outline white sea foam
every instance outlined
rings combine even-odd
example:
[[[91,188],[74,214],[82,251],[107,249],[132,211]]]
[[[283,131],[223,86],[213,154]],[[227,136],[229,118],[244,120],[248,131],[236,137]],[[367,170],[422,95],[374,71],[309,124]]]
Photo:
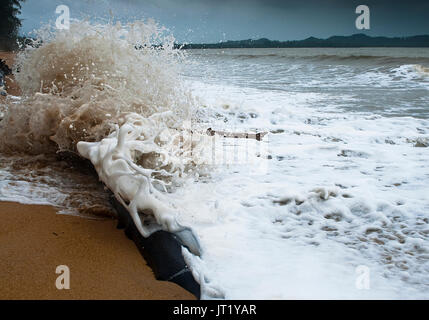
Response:
[[[428,227],[429,155],[424,145],[416,142],[428,139],[429,121],[410,118],[386,118],[378,116],[327,112],[313,105],[325,98],[323,94],[264,92],[255,89],[202,84],[195,83],[195,91],[205,91],[206,104],[222,111],[218,96],[221,90],[223,100],[228,100],[234,115],[243,112],[257,112],[258,118],[248,117],[241,127],[265,127],[271,130],[269,148],[271,159],[267,159],[269,171],[266,175],[252,174],[252,167],[238,167],[223,170],[212,183],[198,184],[190,183],[180,190],[181,205],[190,215],[180,217],[183,224],[195,225],[205,253],[203,259],[188,257],[196,265],[207,288],[206,296],[219,296],[218,287],[227,298],[428,298],[429,244]],[[357,290],[355,268],[363,264],[371,269],[371,290]],[[240,123],[238,118],[230,115],[228,119]]]

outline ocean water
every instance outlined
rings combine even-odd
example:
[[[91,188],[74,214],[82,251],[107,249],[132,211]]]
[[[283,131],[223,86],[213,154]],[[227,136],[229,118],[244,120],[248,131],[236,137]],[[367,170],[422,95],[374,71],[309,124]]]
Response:
[[[219,289],[226,298],[425,298],[429,295],[429,215],[429,113],[429,50],[415,48],[313,49],[260,49],[194,50],[189,53],[192,64],[184,74],[205,106],[215,114],[217,127],[238,131],[258,130],[269,132],[263,142],[268,155],[265,166],[256,168],[244,161],[235,165],[226,163],[211,182],[199,183],[191,182],[179,192],[185,200],[183,206],[187,207],[191,199],[198,199],[199,205],[188,209],[198,218],[184,217],[187,224],[206,219],[196,230],[206,247],[204,259],[193,258],[209,284]],[[356,284],[360,272],[358,266],[366,266],[370,272],[370,290],[360,290]]]
[[[0,126],[1,176],[0,199],[54,204],[70,213],[80,214],[79,208],[107,207],[103,187],[82,184],[85,174],[78,168],[70,168],[53,156],[58,150],[74,153],[91,161],[100,179],[130,211],[141,233],[147,235],[159,228],[177,232],[191,229],[198,243],[191,252],[183,248],[183,253],[202,289],[202,296],[207,299],[398,298],[429,298],[429,50],[414,48],[326,49],[249,49],[176,51],[171,44],[175,41],[154,23],[139,23],[127,25],[93,25],[82,23],[71,27],[69,32],[44,35],[44,44],[37,49],[28,49],[18,59],[21,71],[16,78],[25,92],[22,99],[10,99],[2,106]],[[239,138],[206,135],[208,129],[232,133]],[[243,133],[266,133],[260,141],[242,138]],[[156,228],[147,227],[148,216],[155,218]],[[162,50],[150,44],[164,43]]]

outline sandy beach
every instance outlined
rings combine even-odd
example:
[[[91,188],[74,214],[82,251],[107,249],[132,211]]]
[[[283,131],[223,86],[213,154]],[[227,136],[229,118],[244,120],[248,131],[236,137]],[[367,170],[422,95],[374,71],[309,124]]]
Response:
[[[73,216],[59,215],[54,207],[35,205],[25,205],[9,202],[0,202],[0,244],[0,299],[194,299],[194,296],[174,283],[158,281],[132,241],[125,236],[122,230],[116,229],[116,219],[94,220]],[[55,283],[58,276],[55,272],[58,265],[67,265],[70,270],[70,290],[57,290]],[[9,95],[20,95],[19,89],[12,77],[6,76],[6,88]],[[14,60],[14,53],[0,52],[0,57],[11,67]]]
[[[1,245],[0,256],[0,299],[194,299],[192,295],[174,283],[157,281],[132,241],[128,240],[122,230],[116,229],[116,220],[93,220],[77,217],[57,214],[55,208],[49,206],[29,205],[7,202],[0,202],[0,241]],[[57,265],[67,265],[70,270],[70,290],[57,290],[55,283],[58,276],[55,272]]]

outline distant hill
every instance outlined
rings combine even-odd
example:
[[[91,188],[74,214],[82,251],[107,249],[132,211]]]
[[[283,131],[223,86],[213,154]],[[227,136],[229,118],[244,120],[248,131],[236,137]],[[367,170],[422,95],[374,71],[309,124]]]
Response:
[[[385,47],[429,47],[429,35],[421,35],[406,37],[373,37],[363,34],[356,34],[349,36],[333,36],[326,39],[322,39],[311,37],[303,40],[289,41],[280,41],[263,38],[255,40],[250,39],[244,40],[230,41],[208,44],[194,44],[176,45],[185,49],[207,49],[230,48],[292,48],[315,47]]]

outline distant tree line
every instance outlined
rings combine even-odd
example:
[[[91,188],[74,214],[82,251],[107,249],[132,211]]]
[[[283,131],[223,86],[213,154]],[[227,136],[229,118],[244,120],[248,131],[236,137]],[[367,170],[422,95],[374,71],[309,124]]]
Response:
[[[0,50],[4,50],[9,51],[17,48],[18,33],[21,26],[21,20],[17,17],[21,12],[21,2],[26,0],[0,0]]]
[[[332,47],[338,48],[339,47],[429,47],[429,35],[424,35],[405,37],[373,37],[362,34],[356,34],[349,36],[333,36],[326,39],[322,39],[311,37],[303,40],[291,41],[282,41],[270,40],[266,38],[256,39],[258,40],[249,39],[245,40],[229,41],[207,44],[177,44],[175,47],[185,49],[211,49],[234,48],[294,48],[323,47],[327,48]]]

